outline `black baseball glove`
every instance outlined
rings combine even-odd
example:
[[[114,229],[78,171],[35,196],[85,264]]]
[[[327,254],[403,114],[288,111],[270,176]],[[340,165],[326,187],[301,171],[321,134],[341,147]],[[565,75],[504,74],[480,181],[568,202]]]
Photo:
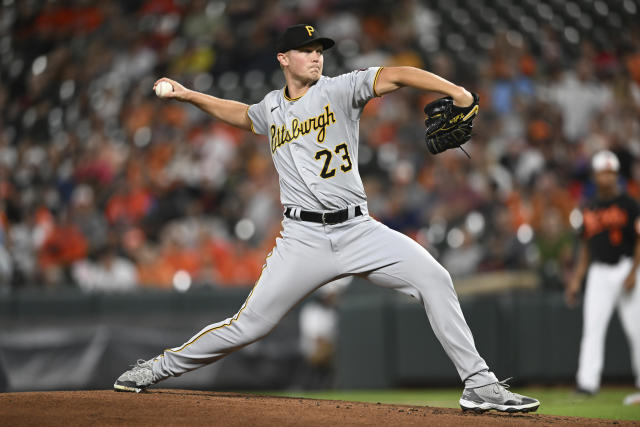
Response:
[[[479,99],[477,94],[472,93],[473,101],[471,105],[467,107],[460,107],[453,105],[453,99],[450,97],[444,97],[434,101],[425,106],[424,111],[426,115],[425,123],[426,129],[425,139],[428,150],[433,154],[437,154],[452,148],[459,148],[471,138],[471,133],[473,125],[473,119],[477,116],[479,107]]]

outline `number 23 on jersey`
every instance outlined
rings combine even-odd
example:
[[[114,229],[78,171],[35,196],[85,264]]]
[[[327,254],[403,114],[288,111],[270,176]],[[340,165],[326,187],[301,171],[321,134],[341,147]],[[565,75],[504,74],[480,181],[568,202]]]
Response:
[[[342,162],[340,169],[345,173],[352,169],[352,162],[349,154],[347,144],[343,143],[336,146],[333,153],[328,149],[324,149],[316,152],[315,157],[316,160],[325,160],[320,174],[320,176],[325,179],[333,177],[336,175],[336,168],[329,169],[334,152],[337,156],[341,156]]]

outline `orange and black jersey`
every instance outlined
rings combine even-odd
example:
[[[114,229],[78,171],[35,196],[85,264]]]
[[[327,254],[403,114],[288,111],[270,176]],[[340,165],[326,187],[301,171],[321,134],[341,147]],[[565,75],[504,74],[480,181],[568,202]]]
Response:
[[[613,264],[617,263],[621,257],[633,256],[636,240],[640,234],[640,208],[637,202],[626,194],[623,193],[609,200],[593,199],[582,210],[583,217],[582,236],[587,242],[592,261]]]

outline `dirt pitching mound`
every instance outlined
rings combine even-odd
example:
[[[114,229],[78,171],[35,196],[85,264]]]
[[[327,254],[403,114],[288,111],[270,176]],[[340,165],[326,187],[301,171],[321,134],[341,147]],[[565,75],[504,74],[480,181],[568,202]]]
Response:
[[[250,395],[233,393],[158,389],[139,394],[114,392],[109,390],[90,391],[33,392],[0,394],[0,418],[3,426],[58,425],[151,425],[288,426],[314,426],[371,425],[408,426],[419,425],[482,426],[565,425],[596,426],[609,425],[612,421],[594,419],[526,414],[509,415],[490,412],[483,414],[465,413],[456,409],[308,399]],[[618,425],[632,425],[632,422],[617,422]]]

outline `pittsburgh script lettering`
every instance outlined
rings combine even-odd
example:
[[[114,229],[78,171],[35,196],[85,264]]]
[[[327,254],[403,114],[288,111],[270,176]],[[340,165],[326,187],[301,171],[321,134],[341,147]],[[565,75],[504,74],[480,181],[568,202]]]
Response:
[[[326,134],[326,127],[336,122],[334,114],[331,110],[328,103],[321,114],[301,122],[297,119],[293,119],[289,130],[285,125],[279,126],[271,125],[270,130],[270,141],[272,154],[281,146],[297,139],[301,136],[308,134],[312,131],[318,131],[316,138],[319,143],[324,141]]]

